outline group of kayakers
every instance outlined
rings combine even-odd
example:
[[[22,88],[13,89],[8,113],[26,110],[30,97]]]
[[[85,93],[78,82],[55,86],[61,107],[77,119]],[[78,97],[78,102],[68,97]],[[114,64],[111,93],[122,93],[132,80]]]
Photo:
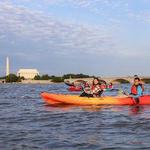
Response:
[[[112,87],[112,83],[111,83],[108,85],[104,83],[103,82],[102,84],[98,78],[94,78],[92,84],[90,85],[86,82],[85,86],[84,84],[83,93],[79,96],[84,97],[100,97],[105,90],[107,89],[111,89]],[[131,90],[129,94],[128,94],[124,92],[122,93],[125,95],[129,97],[133,97],[133,98],[138,105],[139,101],[139,97],[143,95],[144,89],[144,85],[140,78],[138,76],[134,76],[134,82],[132,86],[131,85]]]
[[[107,88],[105,83],[101,83],[99,79],[95,77],[93,80],[92,85],[89,85],[87,82],[86,84],[84,88],[83,89],[83,93],[79,96],[84,97],[100,97],[104,90],[105,89]]]
[[[82,80],[77,82],[79,84],[75,85],[74,83],[71,87],[70,85],[69,89],[71,91],[83,91],[81,95],[79,96],[82,97],[101,97],[102,93],[107,90],[113,90],[113,85],[114,84],[110,83],[109,84],[105,82],[106,81],[100,79],[96,77],[94,77],[92,83],[87,82]],[[121,92],[125,95],[124,96],[132,97],[137,105],[139,102],[139,97],[143,95],[144,89],[144,84],[141,80],[136,74],[134,77],[134,81],[131,87],[131,90],[129,94],[123,91]]]

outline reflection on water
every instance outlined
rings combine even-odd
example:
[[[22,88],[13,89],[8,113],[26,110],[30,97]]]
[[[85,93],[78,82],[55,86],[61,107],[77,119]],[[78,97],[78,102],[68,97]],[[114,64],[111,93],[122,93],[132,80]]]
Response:
[[[47,91],[55,93],[76,94],[80,93],[70,93],[66,90],[66,86],[64,84],[44,85],[38,85],[2,84],[0,88],[0,149],[4,150],[8,150],[12,149],[17,150],[23,149],[27,150],[32,149],[46,150],[53,149],[63,150],[70,149],[68,150],[81,149],[128,149],[150,149],[150,143],[149,145],[150,137],[150,106],[112,106],[108,105],[98,106],[72,106],[68,105],[50,106],[46,105],[41,99],[40,94],[43,91]],[[114,87],[117,88],[121,88],[127,91],[129,90],[129,84]],[[119,91],[115,90],[113,91],[103,93],[106,95],[117,95]],[[150,85],[146,85],[146,89],[145,93],[150,93]]]
[[[75,107],[77,107],[84,111],[91,112],[97,112],[102,111],[102,109],[106,110],[108,109],[109,111],[116,112],[120,112],[122,111],[122,107],[128,107],[128,113],[132,115],[141,114],[143,111],[144,113],[144,106],[140,105],[124,106],[119,106],[105,105],[101,105],[97,106],[99,105],[85,106],[81,106],[67,105],[63,104],[55,105],[46,105],[48,104],[44,105],[46,107],[44,107],[46,111],[53,111],[60,110],[65,112],[66,111],[72,110],[77,108]]]
[[[139,114],[143,112],[144,111],[143,106],[137,105],[133,106],[132,105],[131,110],[132,114]]]

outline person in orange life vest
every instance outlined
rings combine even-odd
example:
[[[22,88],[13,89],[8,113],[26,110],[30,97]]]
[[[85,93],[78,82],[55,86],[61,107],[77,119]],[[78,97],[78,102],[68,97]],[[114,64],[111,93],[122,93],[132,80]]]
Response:
[[[144,83],[138,76],[139,75],[134,75],[134,79],[137,78],[139,78],[140,80],[139,84],[140,82],[141,85],[144,93]]]
[[[84,92],[79,96],[83,97],[100,97],[103,92],[103,91],[100,86],[100,83],[98,78],[94,78],[91,86],[85,87],[84,90]]]
[[[133,97],[137,105],[139,102],[139,97],[143,95],[144,87],[141,83],[141,82],[140,78],[136,77],[135,79],[134,77],[134,83],[131,88],[131,91],[130,96]]]

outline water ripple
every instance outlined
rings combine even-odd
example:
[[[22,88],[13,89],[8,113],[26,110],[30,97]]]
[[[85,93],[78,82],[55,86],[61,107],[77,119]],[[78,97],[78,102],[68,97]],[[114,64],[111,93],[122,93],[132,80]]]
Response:
[[[18,150],[22,149],[27,150],[49,150],[53,149],[60,150],[67,150],[65,149],[73,150],[82,149],[89,150],[94,149],[98,150],[101,149],[105,150],[112,149],[116,150],[121,149],[150,149],[150,106],[139,106],[141,107],[133,106],[87,106],[83,107],[67,106],[52,107],[45,104],[40,97],[40,93],[43,91],[46,91],[54,93],[60,93],[71,94],[67,90],[64,84],[36,85],[24,84],[26,85],[18,84],[1,84],[0,91],[0,149],[5,150]],[[128,91],[130,85],[126,84],[114,88],[121,88]],[[107,95],[116,95],[118,91],[114,91],[104,93]],[[150,85],[146,85],[145,93],[150,93]],[[77,92],[72,94],[78,94]]]

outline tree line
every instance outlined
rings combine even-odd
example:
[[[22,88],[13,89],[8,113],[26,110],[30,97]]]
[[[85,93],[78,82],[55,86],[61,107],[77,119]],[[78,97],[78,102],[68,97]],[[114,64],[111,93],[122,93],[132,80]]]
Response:
[[[65,80],[63,79],[78,78],[91,78],[95,76],[91,76],[83,74],[66,74],[62,76],[53,76],[55,75],[50,76],[47,74],[43,75],[40,76],[40,75],[35,76],[33,80],[50,80],[52,82],[57,83],[62,82]],[[14,82],[21,82],[21,81],[26,79],[23,77],[17,76],[14,74],[9,74],[8,76],[0,77],[0,81],[1,80],[5,79],[4,80],[9,83]],[[150,78],[145,78],[141,79],[144,83],[149,84],[150,84]],[[122,79],[118,79],[115,81],[122,83],[122,84],[126,83],[130,83],[126,80]]]
[[[53,76],[55,75],[50,76],[47,74],[45,74],[43,75],[40,76],[40,75],[35,76],[33,80],[51,80],[51,82],[62,82],[65,80],[63,79],[76,78],[90,78],[94,76],[91,76],[83,74],[66,74],[62,76]],[[6,82],[21,82],[22,80],[26,80],[24,79],[26,78],[18,76],[14,74],[9,74],[8,76],[0,77],[0,79],[5,79]]]

